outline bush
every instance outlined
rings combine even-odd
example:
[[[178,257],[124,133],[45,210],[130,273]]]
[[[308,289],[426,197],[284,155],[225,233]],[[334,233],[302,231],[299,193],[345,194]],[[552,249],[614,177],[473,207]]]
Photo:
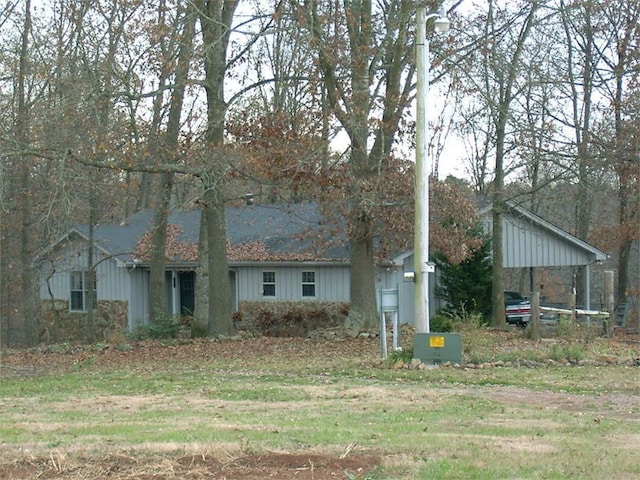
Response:
[[[483,317],[479,314],[467,314],[462,317],[456,316],[452,318],[454,331],[462,335],[463,339],[463,356],[471,363],[482,363],[490,360],[492,353],[487,350],[493,350],[494,346],[493,344],[494,340],[491,336],[486,335],[487,327]]]
[[[303,337],[308,335],[311,331],[335,327],[344,325],[344,321],[349,310],[348,305],[340,302],[242,302],[240,306],[240,312],[235,316],[237,329],[249,331],[254,331],[266,336],[285,337]]]
[[[389,367],[393,367],[399,362],[406,364],[411,362],[413,358],[413,348],[403,349],[404,350],[393,351],[386,357],[383,364]]]
[[[433,332],[437,332],[444,333],[453,331],[453,322],[452,317],[441,314],[437,314],[430,319],[430,330]]]
[[[180,316],[172,315],[159,315],[153,322],[147,325],[139,326],[136,331],[136,337],[142,339],[146,338],[155,339],[163,339],[176,338],[180,330],[182,324]]]
[[[601,321],[594,321],[580,322],[576,320],[572,320],[569,316],[561,315],[558,319],[556,327],[556,336],[560,338],[571,340],[578,340],[586,342],[592,342],[603,333]]]
[[[575,338],[579,335],[577,333],[578,327],[576,322],[572,321],[571,317],[564,315],[560,315],[557,321],[556,328],[556,336],[564,338]]]
[[[436,287],[435,292],[438,297],[445,300],[447,304],[446,313],[463,316],[469,312],[486,316],[491,314],[492,267],[491,256],[491,238],[484,233],[481,226],[477,225],[469,234],[483,239],[482,246],[472,251],[470,257],[457,264],[451,263],[442,253],[434,253],[433,259],[440,274],[440,283]]]

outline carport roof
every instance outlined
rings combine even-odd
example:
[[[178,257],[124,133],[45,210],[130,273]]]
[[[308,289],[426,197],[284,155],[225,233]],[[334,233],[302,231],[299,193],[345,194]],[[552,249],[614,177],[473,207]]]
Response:
[[[503,264],[506,268],[513,267],[566,266],[587,265],[606,260],[609,256],[604,252],[535,214],[511,201],[507,201],[503,221]],[[480,210],[480,214],[487,231],[491,231],[492,227],[491,217],[492,207],[491,202],[483,201]]]

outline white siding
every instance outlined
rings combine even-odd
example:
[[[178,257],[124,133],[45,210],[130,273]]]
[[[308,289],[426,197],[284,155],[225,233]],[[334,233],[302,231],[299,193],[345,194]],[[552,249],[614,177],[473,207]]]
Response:
[[[87,256],[86,243],[82,240],[70,241],[50,255],[48,259],[41,262],[40,269],[41,273],[40,294],[41,299],[70,300],[70,275],[72,271],[87,271]],[[131,275],[130,270],[118,265],[115,259],[107,257],[100,252],[95,252],[97,295],[97,300],[124,300],[129,302],[129,319],[133,318],[131,314],[132,303],[131,298]]]
[[[320,264],[316,265],[288,266],[266,266],[262,267],[250,266],[237,266],[233,268],[237,273],[238,301],[244,301],[294,301],[307,300],[330,301],[349,301],[350,287],[350,270],[348,266],[326,266]],[[262,275],[263,271],[274,271],[276,275],[276,297],[262,297]],[[315,271],[316,289],[316,296],[312,298],[302,296],[302,271]]]
[[[129,307],[129,326],[130,330],[134,330],[138,326],[143,325],[148,323],[149,293],[149,269],[135,268],[128,270],[131,296],[127,296]]]

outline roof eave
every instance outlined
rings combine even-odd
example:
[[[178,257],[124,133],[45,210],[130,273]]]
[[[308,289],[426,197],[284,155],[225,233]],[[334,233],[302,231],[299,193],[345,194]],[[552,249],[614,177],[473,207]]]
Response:
[[[263,267],[304,266],[349,266],[349,259],[328,259],[326,260],[307,260],[303,261],[287,260],[276,260],[256,261],[246,260],[242,261],[236,260],[228,260],[228,266],[232,268],[237,267],[258,266]],[[192,270],[197,268],[197,261],[166,261],[165,267],[171,269],[175,269],[182,268]],[[126,266],[130,268],[150,268],[150,261],[142,261],[140,262],[127,262]]]

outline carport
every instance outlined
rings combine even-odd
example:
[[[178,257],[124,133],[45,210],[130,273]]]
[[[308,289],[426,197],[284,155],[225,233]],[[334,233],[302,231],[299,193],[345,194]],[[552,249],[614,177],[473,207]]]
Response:
[[[526,209],[511,202],[506,202],[502,223],[503,229],[503,268],[559,267],[572,267],[581,266],[585,267],[584,284],[584,307],[588,310],[591,304],[591,265],[607,260],[607,254],[586,242],[574,236]],[[482,223],[487,232],[492,232],[492,209],[489,205],[480,211]]]
[[[569,267],[584,266],[586,270],[584,278],[585,304],[590,306],[591,296],[591,265],[607,260],[607,255],[597,248],[565,231],[526,209],[512,202],[507,202],[502,218],[503,230],[503,268],[560,267]],[[398,300],[397,304],[399,323],[412,323],[414,316],[414,282],[403,281],[404,272],[413,272],[413,253],[409,251],[395,256],[390,263],[381,268],[377,287],[380,297],[383,290],[387,291],[397,289]],[[492,229],[492,207],[488,201],[480,206],[480,219],[486,231],[490,233]],[[441,306],[440,301],[435,297],[433,288],[437,279],[437,272],[429,277],[430,293],[429,306],[432,317]]]

